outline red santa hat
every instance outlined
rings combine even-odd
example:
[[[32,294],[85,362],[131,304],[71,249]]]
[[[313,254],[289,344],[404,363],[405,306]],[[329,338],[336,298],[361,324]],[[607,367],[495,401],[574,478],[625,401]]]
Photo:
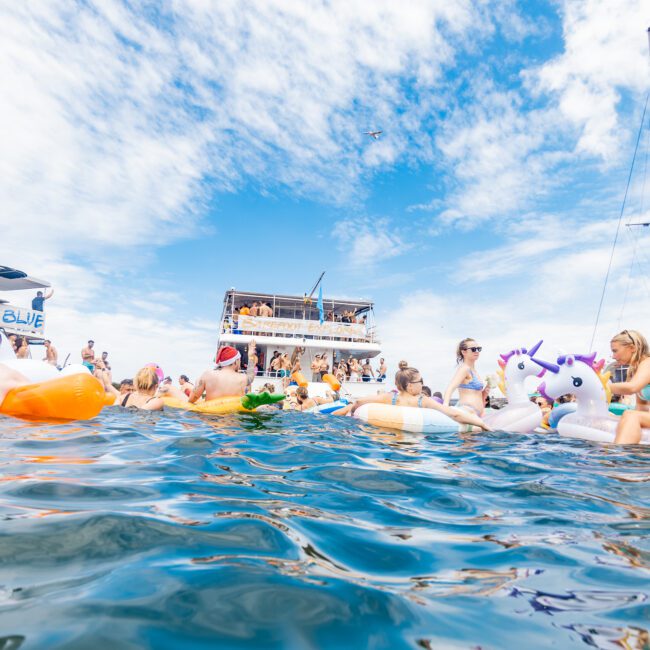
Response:
[[[218,351],[216,356],[215,361],[217,368],[220,368],[231,365],[241,358],[240,353],[234,348],[230,346],[222,346]]]

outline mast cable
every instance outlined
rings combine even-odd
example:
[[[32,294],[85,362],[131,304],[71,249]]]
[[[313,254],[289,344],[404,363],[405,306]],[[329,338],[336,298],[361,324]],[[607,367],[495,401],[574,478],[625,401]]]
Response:
[[[641,123],[640,125],[628,178],[614,239],[600,299],[589,349],[590,353],[593,348],[606,291],[607,285],[612,267],[615,250],[618,239],[632,177],[634,166],[645,121],[645,117],[650,96],[650,90],[646,96]]]

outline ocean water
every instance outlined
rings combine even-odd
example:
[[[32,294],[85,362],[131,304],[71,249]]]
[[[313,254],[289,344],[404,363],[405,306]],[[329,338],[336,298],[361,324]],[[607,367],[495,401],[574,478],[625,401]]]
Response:
[[[280,412],[212,417],[181,413],[137,413],[108,409],[94,421],[43,426],[0,417],[0,649],[63,648],[483,648],[650,648],[650,449],[622,449],[549,436],[492,433],[419,436],[377,429],[350,419]]]

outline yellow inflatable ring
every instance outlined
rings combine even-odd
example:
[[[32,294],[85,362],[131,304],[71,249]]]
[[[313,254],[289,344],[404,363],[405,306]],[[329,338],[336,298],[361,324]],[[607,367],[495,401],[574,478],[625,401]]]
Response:
[[[87,420],[96,416],[113,396],[107,396],[101,382],[88,373],[80,373],[10,389],[0,407],[0,413],[28,420]]]
[[[282,394],[271,394],[267,393],[251,394],[253,393],[242,396],[226,396],[196,403],[192,403],[171,397],[163,396],[165,406],[182,409],[189,411],[207,414],[225,414],[239,412],[252,412],[259,406],[267,404],[272,404],[281,401],[286,397]]]

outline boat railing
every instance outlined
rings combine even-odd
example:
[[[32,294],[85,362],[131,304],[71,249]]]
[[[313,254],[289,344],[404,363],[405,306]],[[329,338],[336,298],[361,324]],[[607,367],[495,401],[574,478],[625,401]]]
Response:
[[[342,383],[342,385],[351,384],[367,384],[385,386],[386,384],[386,379],[382,380],[381,381],[373,377],[364,381],[361,376],[358,380],[345,379]],[[282,379],[278,371],[273,372],[265,371],[263,372],[257,372],[254,376],[255,379]],[[312,376],[311,372],[303,372],[304,377],[309,381]],[[311,381],[311,383],[327,383],[320,380],[315,381]],[[241,373],[245,374],[247,370],[240,370]]]
[[[275,336],[283,338],[311,339],[316,340],[363,342],[378,343],[375,326],[368,327],[365,323],[348,323],[332,321],[326,321],[322,323],[318,320],[295,319],[239,315],[236,321],[231,315],[226,317],[222,323],[221,333],[242,334],[260,336]]]

